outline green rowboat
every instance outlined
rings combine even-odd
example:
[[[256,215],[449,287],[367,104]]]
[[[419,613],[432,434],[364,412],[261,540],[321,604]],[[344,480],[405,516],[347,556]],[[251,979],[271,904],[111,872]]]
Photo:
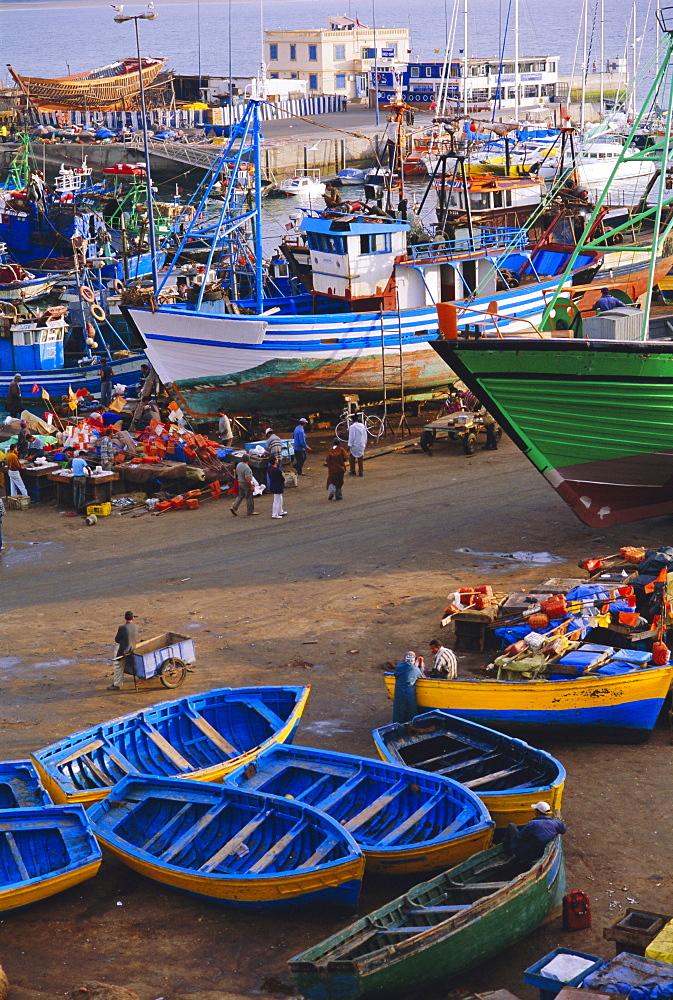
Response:
[[[561,841],[558,837],[547,845],[544,854],[528,871],[516,874],[501,845],[479,854],[430,881],[424,883],[289,961],[296,988],[310,1000],[350,1000],[416,992],[431,982],[448,979],[510,947],[558,911],[565,889],[565,868]]]
[[[665,341],[610,341],[577,339],[509,340],[434,341],[432,346],[455,373],[477,395],[525,455],[585,524],[601,527],[673,513],[673,343]]]

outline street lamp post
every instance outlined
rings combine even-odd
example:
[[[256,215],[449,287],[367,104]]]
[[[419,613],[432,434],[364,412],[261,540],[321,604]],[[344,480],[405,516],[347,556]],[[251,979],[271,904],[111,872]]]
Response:
[[[124,6],[120,6],[114,17],[114,21],[119,24],[129,21],[134,21],[140,83],[140,89],[146,180],[149,240],[151,260],[153,288],[156,296],[159,286],[156,241],[153,204],[153,197],[149,150],[147,131],[147,119],[144,83],[140,49],[138,20],[154,20],[158,16],[151,2],[146,12],[138,15],[126,15],[122,13]]]

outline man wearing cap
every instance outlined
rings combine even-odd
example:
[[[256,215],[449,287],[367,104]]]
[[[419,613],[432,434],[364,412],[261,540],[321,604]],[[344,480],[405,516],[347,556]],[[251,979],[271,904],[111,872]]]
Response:
[[[120,625],[115,636],[115,640],[118,644],[114,665],[114,671],[113,684],[109,686],[108,690],[120,691],[123,687],[125,662],[128,655],[134,652],[138,639],[138,628],[135,622],[135,615],[130,611],[126,611],[124,618],[124,624]]]
[[[305,428],[308,422],[307,419],[302,417],[299,420],[297,425],[294,430],[294,464],[299,476],[305,475],[302,470],[307,456],[307,452],[313,450],[308,446],[305,432]]]
[[[606,287],[601,289],[601,296],[597,301],[595,307],[597,313],[603,313],[613,309],[622,307],[625,304],[611,294],[609,289]]]
[[[279,436],[274,432],[272,428],[268,427],[265,432],[266,440],[265,445],[267,456],[270,459],[275,457],[280,468],[282,465],[282,442]]]
[[[13,379],[8,388],[7,397],[7,411],[11,417],[18,418],[22,412],[23,406],[21,387],[21,381],[22,377],[20,374],[16,374]]]
[[[562,821],[553,817],[550,805],[544,801],[539,801],[531,807],[534,813],[533,818],[522,828],[510,823],[506,837],[507,848],[521,871],[525,871],[537,860],[542,856],[546,845],[558,835],[564,835],[567,829]]]

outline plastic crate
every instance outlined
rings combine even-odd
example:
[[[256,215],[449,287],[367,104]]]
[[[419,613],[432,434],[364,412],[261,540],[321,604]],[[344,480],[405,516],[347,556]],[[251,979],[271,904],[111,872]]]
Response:
[[[86,509],[87,515],[94,515],[103,517],[111,515],[112,505],[109,501],[104,503],[88,505]]]
[[[25,496],[19,495],[20,496],[8,497],[5,498],[5,506],[9,509],[24,510],[29,508],[31,502],[29,496]]]
[[[526,984],[537,987],[540,992],[540,1000],[554,1000],[560,991],[567,986],[574,987],[580,985],[586,977],[600,968],[604,961],[597,956],[579,952],[571,949],[557,948],[548,954],[524,971],[523,979]],[[575,956],[592,961],[592,965],[588,967],[579,974],[566,982],[545,974],[540,971],[558,955],[566,955]]]
[[[645,956],[656,961],[665,963],[671,965],[673,964],[673,921],[669,921],[651,942],[645,950]]]

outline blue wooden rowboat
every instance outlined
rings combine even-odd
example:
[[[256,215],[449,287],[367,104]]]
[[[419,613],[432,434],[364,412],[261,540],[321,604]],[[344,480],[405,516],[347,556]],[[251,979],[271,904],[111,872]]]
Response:
[[[276,796],[244,791],[223,785],[149,776],[130,776],[122,780],[104,800],[93,805],[87,814],[97,838],[128,866],[154,880],[225,905],[258,908],[325,903],[353,909],[357,902],[364,866],[364,857],[350,834],[331,817],[306,805]]]
[[[526,824],[532,817],[531,806],[540,800],[548,801],[553,810],[560,810],[566,773],[561,763],[551,755],[520,740],[442,711],[438,710],[416,716],[410,723],[388,725],[373,731],[374,742],[381,757],[387,761],[450,777],[476,792],[488,809],[497,827],[506,827],[509,823]]]
[[[119,780],[128,774],[152,774],[206,780],[216,780],[273,743],[291,740],[304,708],[310,687],[273,687],[221,688],[155,705],[77,733],[31,755],[47,790],[55,801],[90,803],[104,797]]]
[[[453,865],[490,846],[494,825],[479,798],[455,781],[366,758],[300,746],[276,746],[226,776],[225,783],[246,790],[282,796],[324,811],[348,830],[364,852],[368,874],[417,873],[436,871]]]
[[[292,959],[288,962],[298,991],[309,1000],[356,1000],[367,997],[399,996],[423,990],[429,982],[443,982],[470,967],[483,964],[500,951],[516,943],[559,910],[565,887],[565,868],[560,837],[546,846],[543,856],[528,869],[518,874],[506,857],[502,846],[495,847],[424,883]]]
[[[53,804],[51,799],[42,785],[39,775],[33,763],[29,760],[18,760],[14,761],[0,761],[0,809],[13,809]]]
[[[0,913],[36,902],[80,883],[96,874],[101,862],[101,851],[89,828],[85,812],[81,805],[69,806],[44,805],[0,810]]]

